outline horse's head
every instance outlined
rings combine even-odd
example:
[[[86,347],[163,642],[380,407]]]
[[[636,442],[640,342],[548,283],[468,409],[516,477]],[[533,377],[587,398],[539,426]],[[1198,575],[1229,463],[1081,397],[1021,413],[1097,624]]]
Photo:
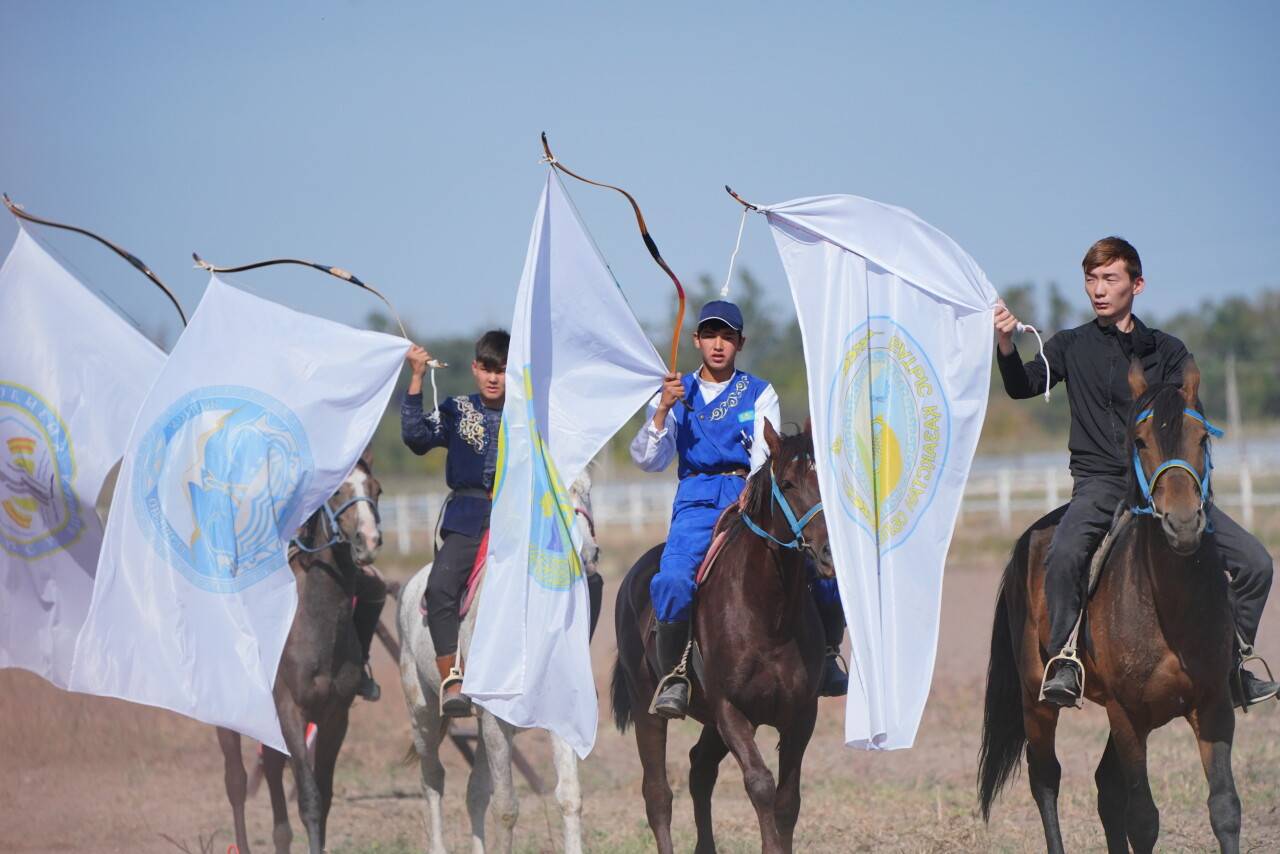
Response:
[[[1134,472],[1133,506],[1136,512],[1158,518],[1170,548],[1178,554],[1187,555],[1197,550],[1206,526],[1206,507],[1211,498],[1209,445],[1211,436],[1221,434],[1203,417],[1198,398],[1200,374],[1193,360],[1188,359],[1183,369],[1183,385],[1161,384],[1148,387],[1140,360],[1131,361],[1128,379],[1135,402],[1129,426],[1129,441]]]
[[[333,525],[337,528],[330,533],[338,541],[350,544],[353,561],[360,566],[367,566],[373,563],[382,544],[378,503],[381,487],[372,470],[372,447],[366,449],[352,471],[327,503]]]
[[[582,544],[579,554],[582,564],[584,573],[596,572],[599,560],[600,550],[597,542],[590,493],[592,480],[585,469],[568,489],[573,505],[576,528]]]
[[[796,435],[780,436],[766,418],[763,433],[770,452],[767,476],[763,470],[751,479],[745,499],[745,518],[771,519],[766,526],[769,539],[783,547],[801,549],[814,560],[819,574],[825,577],[834,577],[835,571],[825,518],[822,508],[810,423],[806,421],[804,430]]]

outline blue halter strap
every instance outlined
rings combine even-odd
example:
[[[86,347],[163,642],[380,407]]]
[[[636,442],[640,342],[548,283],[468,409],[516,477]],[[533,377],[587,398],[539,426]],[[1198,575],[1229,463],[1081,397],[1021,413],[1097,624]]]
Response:
[[[771,466],[770,467],[771,492],[774,502],[780,507],[793,535],[793,539],[788,542],[781,541],[759,526],[744,511],[740,516],[749,529],[759,536],[787,549],[803,549],[807,544],[803,536],[804,527],[823,509],[822,501],[818,502],[801,517],[797,518],[785,496],[778,485]]]
[[[1203,476],[1187,461],[1180,459],[1169,459],[1160,464],[1148,480],[1141,462],[1136,447],[1133,454],[1133,462],[1137,482],[1145,504],[1134,506],[1132,512],[1139,515],[1161,516],[1155,509],[1153,492],[1160,477],[1169,470],[1177,468],[1186,471],[1193,479],[1200,491],[1202,507],[1208,502],[1212,465],[1209,447],[1205,447],[1205,468]],[[1184,414],[1203,424],[1209,435],[1216,438],[1224,435],[1222,430],[1214,426],[1200,413],[1190,408],[1184,408]],[[1139,413],[1135,420],[1135,425],[1140,424],[1153,416],[1153,410],[1149,408]]]
[[[361,495],[351,498],[334,511],[326,501],[317,512],[323,513],[327,521],[330,532],[330,539],[321,545],[309,547],[302,542],[300,538],[296,537],[291,540],[291,544],[300,550],[309,554],[317,553],[338,544],[346,541],[338,522],[338,517],[348,509],[359,502],[367,502],[371,505],[375,518],[380,520],[377,504],[370,496]]]

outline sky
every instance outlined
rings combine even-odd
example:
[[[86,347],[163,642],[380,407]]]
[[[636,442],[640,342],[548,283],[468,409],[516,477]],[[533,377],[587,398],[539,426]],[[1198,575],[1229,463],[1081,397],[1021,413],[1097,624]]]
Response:
[[[622,185],[636,196],[665,258],[684,280],[724,276],[742,210],[722,191],[725,183],[758,204],[829,193],[853,193],[909,208],[959,241],[997,284],[1058,281],[1080,311],[1087,310],[1078,262],[1093,239],[1114,233],[1128,237],[1142,253],[1148,286],[1138,313],[1162,317],[1211,297],[1280,287],[1280,4],[1213,4],[557,3],[450,4],[354,2],[176,4],[0,1],[0,187],[34,213],[94,229],[141,256],[193,311],[208,280],[189,253],[226,266],[288,255],[339,265],[380,288],[425,340],[508,323],[544,173],[538,134],[545,129],[560,160],[587,177]],[[622,197],[571,181],[566,185],[639,317],[659,328],[668,323],[670,283],[647,255]],[[32,227],[76,272],[148,331],[176,336],[176,318],[162,296],[121,260],[81,237]],[[253,292],[331,318],[359,324],[379,303],[339,281],[299,268],[274,268],[229,279]],[[760,276],[779,311],[790,304],[782,269],[762,218],[751,217],[738,262]],[[0,243],[10,244],[17,225],[3,215]]]

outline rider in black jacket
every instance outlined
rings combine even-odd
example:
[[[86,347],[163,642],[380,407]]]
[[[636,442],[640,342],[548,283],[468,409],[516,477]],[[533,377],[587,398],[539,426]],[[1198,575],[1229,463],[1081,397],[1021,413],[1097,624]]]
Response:
[[[1085,289],[1097,317],[1080,327],[1056,333],[1043,347],[1048,366],[1038,357],[1023,364],[1011,339],[1018,321],[1001,302],[994,315],[998,346],[997,361],[1007,393],[1016,400],[1033,397],[1065,380],[1071,415],[1069,446],[1073,484],[1071,501],[1054,534],[1046,556],[1045,591],[1050,619],[1050,655],[1057,655],[1065,645],[1082,608],[1086,571],[1092,554],[1109,527],[1117,504],[1125,498],[1130,462],[1126,455],[1127,419],[1132,400],[1127,378],[1131,358],[1141,360],[1148,383],[1182,383],[1182,366],[1191,355],[1179,339],[1146,326],[1131,313],[1133,299],[1144,287],[1139,256],[1130,243],[1114,236],[1096,242],[1084,258]],[[1264,546],[1213,504],[1206,508],[1214,542],[1230,579],[1237,630],[1245,646],[1253,645],[1272,579],[1272,561]],[[1080,696],[1080,674],[1065,660],[1048,675],[1043,687],[1045,700],[1060,706],[1073,705]],[[1255,678],[1248,670],[1241,670],[1245,704],[1250,704],[1276,696],[1280,685]]]

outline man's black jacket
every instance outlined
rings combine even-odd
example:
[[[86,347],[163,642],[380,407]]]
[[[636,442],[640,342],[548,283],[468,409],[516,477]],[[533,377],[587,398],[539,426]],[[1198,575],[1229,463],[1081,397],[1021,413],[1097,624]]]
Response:
[[[1126,474],[1131,462],[1125,457],[1127,423],[1132,400],[1127,378],[1130,356],[1137,356],[1142,362],[1148,384],[1181,383],[1183,365],[1190,355],[1179,339],[1146,326],[1135,316],[1131,333],[1120,333],[1112,326],[1101,326],[1095,320],[1073,329],[1060,331],[1049,339],[1044,349],[1049,365],[1049,387],[1065,380],[1071,416],[1069,444],[1072,477]],[[997,352],[997,361],[1007,393],[1014,399],[1030,398],[1045,392],[1046,368],[1039,356],[1023,364],[1016,349],[1007,357]]]

